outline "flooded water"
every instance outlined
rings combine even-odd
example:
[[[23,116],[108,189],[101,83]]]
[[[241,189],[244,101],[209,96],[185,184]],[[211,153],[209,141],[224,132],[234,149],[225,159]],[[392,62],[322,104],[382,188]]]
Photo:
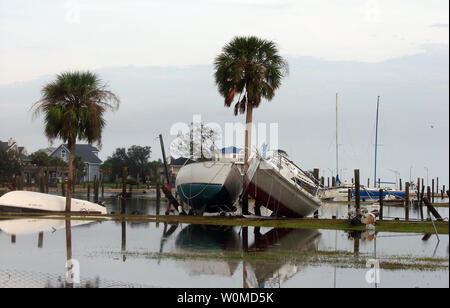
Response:
[[[100,222],[52,219],[0,219],[0,287],[66,287],[66,261],[71,259],[74,266],[72,271],[74,286],[107,287],[263,287],[287,288],[294,287],[449,287],[449,235],[427,236],[420,234],[351,232],[328,230],[282,229],[175,224],[107,221]],[[127,213],[152,214],[156,213],[156,202],[145,195],[127,202]],[[325,205],[321,213],[344,215],[348,205]],[[120,211],[120,206],[116,199],[108,199],[108,211]],[[164,213],[167,203],[160,203],[160,211]],[[379,271],[370,268],[371,264],[379,264]]]

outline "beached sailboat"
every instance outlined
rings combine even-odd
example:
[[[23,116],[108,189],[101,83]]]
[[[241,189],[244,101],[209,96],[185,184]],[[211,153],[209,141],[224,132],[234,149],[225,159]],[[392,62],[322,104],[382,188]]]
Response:
[[[176,187],[178,194],[183,202],[189,205],[192,211],[196,214],[224,212],[232,212],[236,210],[235,204],[238,200],[243,188],[243,179],[239,169],[234,163],[230,162],[207,161],[190,164],[185,166],[179,171],[176,181]]]
[[[246,182],[248,193],[252,197],[261,205],[271,210],[273,216],[300,217],[305,217],[314,212],[322,205],[321,201],[318,195],[319,191],[319,184],[312,177],[309,173],[305,172],[283,155],[274,155],[267,160],[257,155],[251,160],[249,169],[246,176]]]
[[[66,198],[61,196],[52,195],[27,191],[11,191],[0,197],[0,211],[7,212],[64,212],[65,210]],[[71,208],[71,212],[88,213],[106,214],[107,210],[104,206],[84,200],[76,199],[72,198]]]

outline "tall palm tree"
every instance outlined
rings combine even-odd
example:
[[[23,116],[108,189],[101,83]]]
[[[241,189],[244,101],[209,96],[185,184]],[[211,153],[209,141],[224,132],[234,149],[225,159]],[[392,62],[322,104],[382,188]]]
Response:
[[[239,95],[234,106],[234,111],[235,115],[246,113],[245,156],[245,171],[247,171],[249,166],[249,151],[251,147],[251,131],[253,112],[253,108],[258,108],[263,98],[269,101],[274,97],[275,91],[280,87],[282,78],[288,74],[288,64],[279,54],[278,48],[274,42],[252,36],[248,37],[235,37],[233,40],[223,47],[222,53],[215,58],[215,81],[220,94],[225,98],[225,106],[231,107],[237,94]]]
[[[41,92],[41,99],[33,105],[34,115],[36,117],[43,113],[45,120],[45,134],[51,142],[58,137],[68,144],[70,152],[66,202],[66,211],[71,211],[71,202],[73,179],[75,148],[76,140],[87,140],[89,144],[96,142],[101,146],[102,131],[106,123],[104,117],[105,110],[116,110],[120,102],[118,97],[113,93],[107,90],[107,86],[99,78],[95,73],[87,71],[85,72],[65,72],[57,75],[56,80],[45,85]]]

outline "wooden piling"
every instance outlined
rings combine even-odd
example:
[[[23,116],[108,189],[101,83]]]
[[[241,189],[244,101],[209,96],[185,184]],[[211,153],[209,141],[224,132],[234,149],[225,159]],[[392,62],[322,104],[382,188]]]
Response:
[[[420,192],[419,195],[419,209],[421,220],[422,222],[424,219],[423,207],[423,203],[424,193],[425,187],[422,185],[421,193],[420,190],[418,191]]]
[[[332,180],[332,187],[335,187],[336,185],[336,179],[333,175]]]
[[[99,181],[95,175],[94,177],[94,203],[98,203],[99,199]]]
[[[360,173],[359,169],[355,169],[354,171],[355,179],[355,207],[358,214],[359,214],[360,210]]]
[[[89,202],[90,200],[90,186],[91,188],[90,183],[88,183],[87,188],[87,197],[86,197]]]
[[[427,186],[427,191],[426,198],[429,200],[431,200],[431,190],[430,186]],[[427,218],[430,218],[430,211],[428,207],[427,210]],[[424,199],[424,204],[425,202],[425,197]]]
[[[409,221],[409,207],[410,201],[409,190],[410,186],[409,182],[406,182],[405,187],[405,220],[408,221]]]
[[[439,177],[437,177],[436,180],[436,190],[435,191],[438,196],[439,192]]]
[[[441,193],[441,198],[444,199],[444,193],[446,192],[445,187],[446,189],[445,185],[443,185],[442,194]]]
[[[156,197],[157,201],[160,201],[161,199],[161,189],[159,179],[156,184]]]
[[[324,187],[325,183],[325,179],[322,175],[320,182],[321,182],[321,186]]]
[[[383,213],[384,215],[383,207],[384,209],[383,204],[383,189],[380,189],[379,192],[379,199],[380,209],[379,216],[380,220],[383,220]]]
[[[331,178],[327,177],[327,187],[330,187],[330,179]]]
[[[44,171],[42,167],[39,174],[39,189],[40,193],[45,193],[45,186]]]
[[[434,203],[434,199],[435,187],[435,181],[436,180],[432,179],[431,195],[431,199],[430,199],[432,203]]]
[[[104,199],[104,180],[102,175],[101,186],[101,197],[103,201]]]
[[[313,175],[316,181],[319,181],[319,170],[320,169],[316,168],[314,169],[313,170]]]
[[[319,182],[319,170],[320,169],[316,168],[314,169],[313,170],[313,174],[314,178],[316,181],[316,183]],[[314,212],[314,218],[318,219],[319,215],[319,211],[318,210]]]
[[[61,191],[62,196],[65,197],[66,195],[66,187],[65,180],[66,179],[62,178],[61,185],[62,190]]]
[[[370,178],[368,178],[367,183],[367,188],[370,188]]]
[[[127,167],[123,167],[122,174],[122,196],[124,199],[126,195],[127,185],[126,187],[127,181]]]
[[[378,188],[382,187],[381,186],[381,180],[382,179],[378,178]]]
[[[399,190],[402,191],[403,189],[402,184],[402,180],[400,177],[399,182]]]

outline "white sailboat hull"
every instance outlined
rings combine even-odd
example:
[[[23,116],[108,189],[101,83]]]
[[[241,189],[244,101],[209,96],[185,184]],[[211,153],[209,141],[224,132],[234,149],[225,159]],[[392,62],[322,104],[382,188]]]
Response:
[[[66,199],[65,197],[27,191],[11,191],[0,197],[0,211],[15,211],[38,212],[65,212],[65,207]],[[73,212],[107,214],[106,208],[100,205],[85,200],[75,199],[72,198],[71,207],[71,212]]]
[[[182,200],[192,208],[202,212],[235,211],[234,205],[237,201],[243,189],[243,179],[238,167],[234,163],[216,162],[200,162],[184,166],[177,175],[176,184],[177,191]]]
[[[250,178],[248,188],[249,194],[261,205],[271,210],[275,216],[298,217],[305,217],[316,211],[322,204],[318,197],[299,185],[293,179],[295,175],[286,174],[264,160],[255,157],[249,171],[253,173]],[[255,167],[255,160],[260,160],[259,164],[254,171],[250,171]]]

